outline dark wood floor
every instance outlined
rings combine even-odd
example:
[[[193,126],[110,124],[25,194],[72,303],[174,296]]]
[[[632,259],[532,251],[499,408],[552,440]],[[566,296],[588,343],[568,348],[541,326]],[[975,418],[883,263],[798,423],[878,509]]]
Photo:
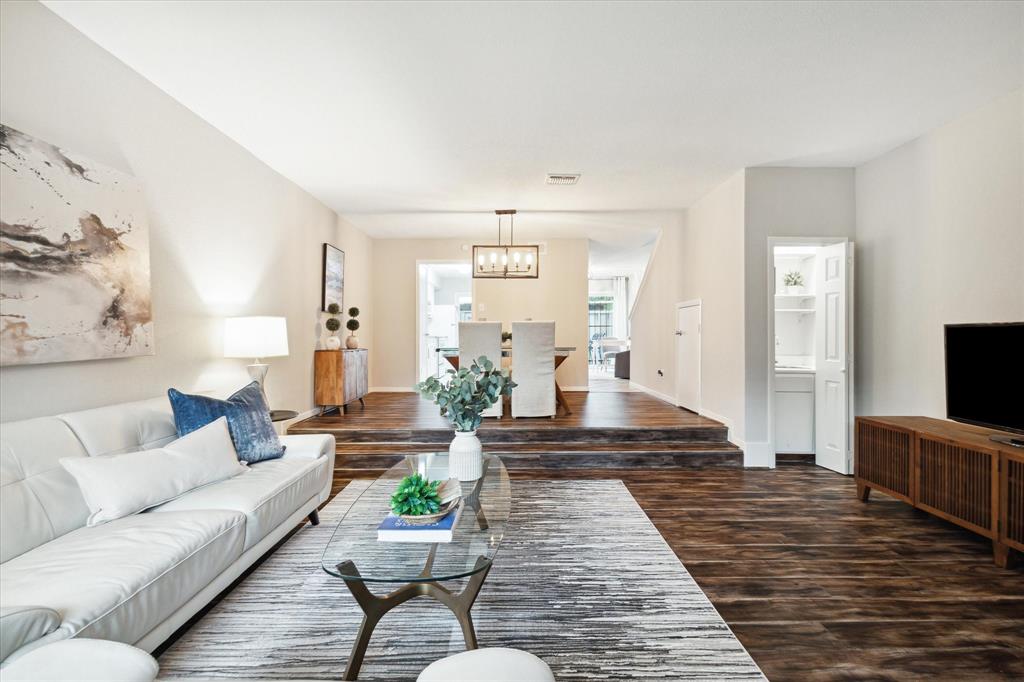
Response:
[[[488,430],[528,430],[543,429],[553,431],[584,428],[613,428],[644,429],[697,427],[723,427],[720,422],[680,409],[642,393],[609,393],[565,392],[572,414],[566,415],[559,411],[555,418],[529,418],[511,419],[506,404],[506,416],[501,419],[486,419],[482,428]],[[349,406],[347,414],[334,413],[305,420],[291,426],[289,433],[349,431],[441,429],[450,430],[449,424],[439,413],[437,406],[413,393],[375,393],[365,396],[365,407],[356,402]]]
[[[742,466],[742,451],[727,440],[728,430],[723,424],[639,393],[599,393],[569,392],[567,396],[573,414],[547,418],[484,420],[478,434],[490,452],[502,455],[509,467],[575,468],[674,467]],[[364,405],[352,404],[346,414],[332,414],[308,419],[291,426],[288,433],[332,433],[338,442],[338,465],[343,468],[372,468],[389,466],[399,459],[397,453],[446,449],[451,440],[451,427],[440,414],[437,406],[413,393],[369,393]]]
[[[513,478],[619,478],[623,481],[770,680],[1024,680],[1024,570],[1000,570],[992,564],[990,544],[977,536],[877,493],[865,504],[857,500],[852,479],[813,466],[796,465],[770,470],[717,469],[549,470],[512,470]],[[380,472],[338,469],[334,489],[341,490],[353,477],[368,477]]]

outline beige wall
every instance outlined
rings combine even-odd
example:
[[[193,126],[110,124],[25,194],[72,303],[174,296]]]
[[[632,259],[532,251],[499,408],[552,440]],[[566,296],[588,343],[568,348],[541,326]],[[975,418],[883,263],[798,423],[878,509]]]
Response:
[[[744,358],[744,320],[743,316],[744,296],[744,206],[746,183],[745,173],[739,172],[690,207],[682,248],[684,259],[680,296],[682,300],[702,299],[701,411],[730,425],[730,439],[742,445],[747,438],[743,404]]]
[[[156,396],[173,386],[185,390],[236,388],[246,382],[245,361],[221,359],[222,317],[243,314],[284,315],[288,318],[290,357],[269,359],[268,391],[274,408],[312,409],[312,354],[320,334],[321,243],[327,240],[347,251],[346,303],[369,302],[371,241],[328,208],[271,169],[35,2],[0,3],[0,80],[3,84],[0,118],[3,123],[138,177],[143,184],[149,212],[153,307],[156,339],[156,356],[3,368],[0,372],[0,420],[10,420]],[[372,343],[372,321],[361,340]]]
[[[588,318],[587,307],[587,278],[588,250],[587,241],[582,239],[556,239],[547,241],[547,253],[540,258],[540,277],[535,280],[510,281],[502,280],[473,280],[474,316],[506,323],[530,317],[535,320],[556,320],[556,345],[574,346],[578,349],[559,369],[557,377],[562,388],[587,387],[586,355]],[[460,239],[384,239],[374,241],[372,286],[374,294],[375,360],[371,373],[371,386],[379,389],[410,390],[416,380],[417,335],[417,261],[470,261],[470,252],[461,248],[470,243]]]
[[[680,213],[663,225],[638,291],[630,316],[630,381],[657,394],[669,402],[675,401],[674,318],[674,307],[680,300],[680,274],[684,260],[681,246],[687,215]]]
[[[742,444],[744,435],[744,321],[743,316],[744,172],[739,172],[699,200],[674,222],[664,226],[631,316],[631,381],[674,403],[675,398],[675,325],[676,303],[700,298],[702,310],[701,411],[730,426],[729,438]]]
[[[857,168],[856,173],[857,208],[856,347],[856,409],[859,414],[916,414],[945,417],[943,327],[944,323],[1024,321],[1024,92],[1016,91]],[[998,357],[980,360],[998,365]]]
[[[556,346],[572,346],[577,349],[558,369],[557,380],[563,389],[585,389],[588,385],[587,351],[588,337],[588,271],[589,249],[586,239],[553,239],[547,241],[547,254],[540,256],[540,275],[538,279],[511,282],[503,280],[474,279],[474,313],[477,318],[503,322],[503,328],[510,332],[510,322],[530,318],[536,321],[551,320],[556,321]]]
[[[769,309],[768,237],[817,237],[854,238],[856,223],[854,173],[852,168],[752,168],[746,170],[744,268],[746,342],[745,347],[745,424],[746,456],[748,463],[765,466],[774,464],[774,455],[769,446],[769,418],[768,373],[772,360],[767,330]]]

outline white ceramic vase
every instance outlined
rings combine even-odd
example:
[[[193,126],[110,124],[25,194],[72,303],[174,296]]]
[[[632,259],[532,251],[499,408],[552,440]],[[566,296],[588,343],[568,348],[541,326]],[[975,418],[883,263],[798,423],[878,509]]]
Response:
[[[329,335],[325,340],[325,345],[326,349],[331,350],[337,350],[341,348],[341,340],[338,336],[334,335]]]
[[[476,430],[467,432],[457,431],[449,449],[449,476],[462,481],[476,481],[482,476],[482,446]]]
[[[346,339],[346,347],[349,349],[358,349],[359,347],[358,339],[354,333],[351,333]]]

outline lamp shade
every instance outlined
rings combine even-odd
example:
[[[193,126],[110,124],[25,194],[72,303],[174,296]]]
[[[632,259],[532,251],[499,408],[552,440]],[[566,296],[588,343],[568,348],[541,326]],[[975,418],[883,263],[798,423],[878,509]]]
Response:
[[[234,358],[261,358],[288,355],[288,346],[286,317],[254,316],[225,318],[224,356]]]

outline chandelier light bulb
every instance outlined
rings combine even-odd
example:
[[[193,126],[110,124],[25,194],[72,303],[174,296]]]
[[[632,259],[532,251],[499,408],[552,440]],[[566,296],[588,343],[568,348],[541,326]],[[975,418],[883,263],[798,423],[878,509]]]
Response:
[[[526,258],[526,262],[527,266],[532,266],[533,264],[533,254],[531,253],[527,253]]]
[[[517,251],[517,252],[514,253],[514,261],[517,265],[520,263],[521,257],[521,253]]]
[[[496,263],[497,259],[497,253],[493,251],[490,254],[490,261],[493,266]]]
[[[507,254],[502,254],[502,259],[501,257],[502,262],[502,266],[507,266],[508,263],[508,259]]]

